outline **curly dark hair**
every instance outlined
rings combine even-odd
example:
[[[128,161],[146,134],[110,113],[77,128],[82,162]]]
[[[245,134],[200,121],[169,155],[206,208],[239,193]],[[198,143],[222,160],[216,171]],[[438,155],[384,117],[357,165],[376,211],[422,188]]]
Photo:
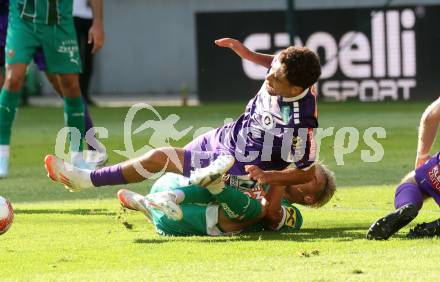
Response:
[[[318,56],[315,52],[310,49],[306,47],[299,47],[291,46],[284,50],[280,53],[279,60],[281,64],[281,71],[286,78],[292,86],[302,87],[305,89],[311,86],[316,83],[321,74],[321,68],[320,61]]]

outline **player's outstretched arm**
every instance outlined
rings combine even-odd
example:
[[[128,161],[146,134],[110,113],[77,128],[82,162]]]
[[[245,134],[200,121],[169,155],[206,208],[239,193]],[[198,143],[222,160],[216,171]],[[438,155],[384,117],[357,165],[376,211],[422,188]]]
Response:
[[[253,62],[266,68],[270,68],[272,62],[275,56],[266,54],[255,52],[249,49],[245,46],[239,41],[235,39],[229,38],[223,38],[221,39],[215,40],[215,44],[221,47],[229,48],[242,58]]]
[[[257,167],[258,166],[250,165],[245,168],[248,173],[250,178],[262,184],[266,184],[280,186],[286,186],[306,183],[312,180],[315,175],[315,168],[316,167],[312,166],[306,170],[299,169],[295,168],[288,168],[281,171],[272,170],[270,171],[264,171]]]
[[[105,39],[103,24],[103,1],[101,0],[91,0],[91,6],[93,13],[93,23],[89,31],[88,42],[90,44],[94,43],[93,44],[92,54],[97,52],[103,47],[104,43],[104,37]]]
[[[416,164],[416,168],[422,164],[429,159],[429,152],[434,142],[440,120],[440,98],[439,98],[429,106],[427,108],[423,114],[420,123],[418,137],[418,142]]]

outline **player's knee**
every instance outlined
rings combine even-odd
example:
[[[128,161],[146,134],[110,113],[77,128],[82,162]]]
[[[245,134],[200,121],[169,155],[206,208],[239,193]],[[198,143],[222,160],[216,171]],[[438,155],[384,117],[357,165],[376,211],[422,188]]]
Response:
[[[57,75],[51,74],[46,73],[46,77],[48,80],[52,85],[55,90],[56,90],[57,94],[62,95],[62,92],[61,87],[59,82],[58,77]]]
[[[13,92],[16,92],[20,90],[22,86],[25,74],[19,71],[12,70],[8,70],[6,74],[6,76],[4,84],[6,89]]]
[[[169,147],[160,147],[149,151],[146,155],[146,156],[151,162],[159,164],[164,164],[168,162],[181,162],[183,159],[183,150],[177,148]]]
[[[63,83],[62,88],[63,95],[70,98],[79,97],[81,96],[81,91],[79,85],[69,84],[64,84]]]
[[[400,183],[400,185],[407,183],[411,183],[416,184],[415,175],[415,171],[412,171],[409,173],[404,177],[403,178]]]
[[[149,168],[155,170],[161,170],[166,164],[168,159],[167,154],[159,149],[153,149],[148,152],[142,159],[142,166],[145,168]]]
[[[78,78],[74,76],[70,76],[66,77],[67,76],[62,76],[60,77],[61,81],[60,80],[62,91],[64,96],[71,98],[78,97],[81,95],[81,92]]]

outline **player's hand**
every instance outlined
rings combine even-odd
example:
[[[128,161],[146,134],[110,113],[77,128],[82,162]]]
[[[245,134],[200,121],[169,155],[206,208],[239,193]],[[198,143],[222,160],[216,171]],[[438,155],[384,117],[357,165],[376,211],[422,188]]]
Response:
[[[254,165],[247,165],[246,164],[245,169],[248,174],[249,178],[253,180],[258,182],[260,184],[264,184],[268,183],[268,174],[264,171],[262,170],[258,167]]]
[[[416,169],[421,166],[427,161],[431,158],[429,154],[426,154],[422,155],[418,155],[416,159],[415,169],[416,167]]]
[[[215,40],[215,44],[220,47],[229,48],[233,50],[236,50],[242,47],[242,43],[239,41],[235,39],[229,38],[220,38],[222,39]]]
[[[92,54],[93,53],[94,54],[98,52],[103,46],[104,42],[104,37],[105,37],[103,28],[102,23],[93,23],[89,31],[88,38],[88,44],[93,44]]]

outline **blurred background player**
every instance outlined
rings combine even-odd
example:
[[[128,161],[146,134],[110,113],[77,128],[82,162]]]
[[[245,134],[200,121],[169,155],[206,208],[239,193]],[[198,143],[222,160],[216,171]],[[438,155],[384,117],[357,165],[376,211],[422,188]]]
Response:
[[[440,151],[431,158],[429,153],[434,142],[440,120],[440,97],[428,107],[423,114],[420,122],[418,140],[416,163],[416,169],[405,176],[401,183],[396,190],[395,199],[395,205],[396,211],[374,222],[367,233],[367,239],[386,240],[414,219],[417,215],[422,206],[425,199],[432,197],[440,207]],[[407,234],[409,238],[440,236],[440,218],[432,222],[418,225]]]
[[[6,34],[8,21],[9,5],[9,0],[1,0],[0,3],[0,85],[3,85],[4,77],[5,52],[4,51],[5,46],[6,42]]]
[[[53,156],[47,156],[45,162],[48,175],[54,180],[62,183],[74,192],[84,188],[111,185],[118,185],[143,181],[153,174],[164,170],[189,176],[190,171],[196,168],[207,166],[211,160],[222,154],[230,154],[236,158],[236,162],[229,172],[232,175],[249,175],[263,184],[280,185],[302,184],[311,181],[315,175],[314,166],[316,147],[312,130],[318,126],[317,116],[316,93],[313,86],[321,74],[321,68],[317,54],[306,47],[289,47],[276,56],[257,53],[249,50],[236,40],[230,39],[222,39],[218,41],[227,44],[235,44],[231,48],[244,58],[259,64],[269,69],[266,79],[257,95],[249,101],[244,113],[235,121],[198,137],[183,148],[164,147],[151,150],[142,157],[97,170],[88,170],[77,168]],[[247,161],[243,159],[254,153],[255,159]],[[265,144],[266,138],[272,141]]]
[[[162,235],[184,236],[193,235],[207,235],[212,236],[233,234],[243,231],[261,231],[265,229],[288,232],[298,231],[302,224],[302,216],[298,209],[290,204],[285,200],[273,198],[271,192],[277,187],[272,187],[264,191],[268,192],[259,198],[253,197],[257,194],[246,194],[239,190],[224,184],[222,176],[229,169],[233,162],[233,158],[227,160],[228,156],[221,156],[195,177],[191,176],[191,180],[185,177],[172,173],[168,173],[155,182],[149,194],[145,197],[139,194],[123,189],[118,192],[118,197],[122,205],[130,209],[143,212],[155,226],[158,233]],[[276,209],[275,215],[271,217],[266,217],[269,209]],[[210,170],[209,166],[215,168]]]
[[[77,37],[80,54],[81,61],[82,65],[82,72],[79,77],[81,92],[84,99],[88,105],[95,105],[90,96],[89,90],[91,77],[93,72],[93,56],[94,52],[90,37],[89,32],[93,24],[93,13],[91,5],[91,0],[73,0],[73,12],[75,28],[77,33]]]
[[[16,0],[11,0],[10,5],[9,22],[5,49],[6,59],[6,76],[0,96],[0,177],[8,176],[9,158],[9,147],[11,136],[11,131],[27,66],[35,55],[41,68],[42,61],[46,60],[46,70],[49,79],[58,93],[62,93],[65,104],[65,122],[67,126],[77,128],[83,140],[85,136],[85,111],[81,96],[78,79],[78,74],[81,70],[78,54],[78,49],[72,16],[72,0],[61,3],[29,1],[23,2]],[[95,53],[102,47],[104,38],[102,16],[102,0],[91,0],[94,12],[94,23],[90,31],[90,38],[94,45]],[[88,167],[83,159],[81,142],[78,147],[71,141],[72,162],[81,167]],[[6,7],[7,3],[3,1],[2,6]],[[38,54],[42,50],[45,55]],[[58,5],[55,10],[53,5]]]
[[[5,48],[8,22],[9,4],[9,0],[0,0],[0,57],[1,72],[0,73],[0,86],[3,86],[4,76],[5,54]],[[46,72],[46,66],[42,49],[37,49],[34,55],[33,60],[39,70],[45,72],[46,77],[50,82],[58,95],[63,98],[58,75],[52,74]],[[88,150],[86,157],[86,163],[101,165],[107,161],[107,154],[100,154],[104,151],[94,139],[87,141]],[[89,130],[93,128],[93,122],[89,112],[87,104],[84,104],[85,132],[89,132]],[[8,173],[8,164],[4,165],[0,165],[0,168],[4,168],[7,170],[0,170],[0,177],[6,177]],[[3,153],[9,156],[9,146],[4,147],[0,144],[0,151],[5,149]],[[0,161],[8,161],[4,158],[0,158]],[[25,93],[20,94],[24,95]]]

